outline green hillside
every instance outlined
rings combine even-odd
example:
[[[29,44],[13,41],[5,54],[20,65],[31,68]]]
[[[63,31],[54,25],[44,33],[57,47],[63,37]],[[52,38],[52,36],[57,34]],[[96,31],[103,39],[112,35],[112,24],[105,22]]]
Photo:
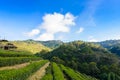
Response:
[[[67,66],[73,68],[73,69],[85,74],[90,75],[97,78],[101,80],[114,80],[111,78],[115,78],[113,79],[119,80],[120,78],[120,61],[119,57],[118,57],[99,45],[91,43],[80,41],[73,41],[75,42],[70,42],[62,45],[48,54],[41,55],[44,57],[42,58],[48,59],[57,63],[59,63]],[[112,79],[109,79],[110,78]]]

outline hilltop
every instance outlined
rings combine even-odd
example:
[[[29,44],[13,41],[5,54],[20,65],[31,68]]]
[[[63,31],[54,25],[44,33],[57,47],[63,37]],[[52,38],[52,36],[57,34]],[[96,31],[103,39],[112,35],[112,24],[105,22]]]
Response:
[[[64,43],[63,41],[58,40],[54,40],[42,41],[37,41],[30,39],[23,41],[26,42],[35,42],[41,44],[45,46],[53,49],[58,47]]]

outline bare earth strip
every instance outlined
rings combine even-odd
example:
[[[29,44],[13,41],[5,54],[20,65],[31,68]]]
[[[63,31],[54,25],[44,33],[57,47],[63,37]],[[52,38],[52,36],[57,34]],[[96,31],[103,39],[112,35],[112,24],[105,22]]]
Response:
[[[26,80],[39,80],[44,76],[46,71],[44,70],[49,66],[50,62],[47,63],[36,72]]]
[[[0,67],[0,71],[3,70],[15,69],[19,69],[24,67],[30,64],[30,62],[28,62],[26,63],[19,64],[12,66]]]

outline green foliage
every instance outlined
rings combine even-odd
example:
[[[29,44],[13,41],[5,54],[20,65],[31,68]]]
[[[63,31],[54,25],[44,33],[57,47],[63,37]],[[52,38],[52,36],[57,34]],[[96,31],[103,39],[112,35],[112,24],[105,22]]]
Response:
[[[14,64],[19,64],[27,62],[32,61],[40,60],[42,58],[36,57],[0,57],[0,67],[7,66],[16,65]]]
[[[54,58],[53,56],[51,60],[54,62],[63,63],[64,65],[64,61],[63,60],[59,58],[54,56]]]
[[[53,80],[53,78],[52,74],[47,74],[40,80]]]
[[[43,56],[47,54],[51,51],[47,50],[43,50],[45,49],[42,50],[39,52],[34,55],[36,56],[41,57],[45,57]]]
[[[61,70],[57,64],[53,62],[52,64],[53,70],[54,80],[65,80],[64,77],[64,76]]]
[[[97,77],[100,72],[100,70],[98,68],[96,63],[94,62],[90,62],[89,65],[89,71],[90,73],[89,74],[93,76]]]
[[[32,62],[31,64],[23,68],[15,70],[13,69],[14,70],[9,70],[1,71],[0,74],[0,80],[25,80],[36,71],[41,67],[47,62],[49,62],[44,60],[42,61]]]

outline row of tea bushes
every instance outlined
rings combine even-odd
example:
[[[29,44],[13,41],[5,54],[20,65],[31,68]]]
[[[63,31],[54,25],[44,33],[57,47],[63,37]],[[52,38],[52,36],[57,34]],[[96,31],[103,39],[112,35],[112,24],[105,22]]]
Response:
[[[15,70],[14,69],[10,70],[6,70],[0,71],[0,80],[25,80],[31,75],[35,72],[46,63],[49,61],[46,60],[43,60],[39,61],[31,62],[30,65],[26,66],[26,67]]]

